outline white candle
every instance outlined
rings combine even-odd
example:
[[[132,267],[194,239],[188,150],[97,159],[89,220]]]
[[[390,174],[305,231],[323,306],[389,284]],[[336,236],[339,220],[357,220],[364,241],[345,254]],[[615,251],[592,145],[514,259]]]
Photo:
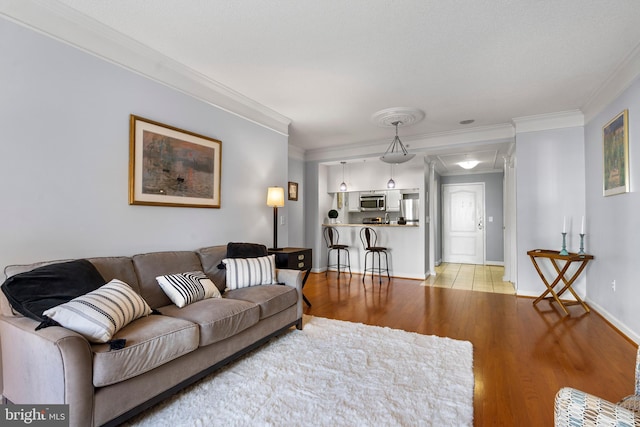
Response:
[[[581,229],[581,234],[585,234],[585,217],[583,214],[582,218]]]
[[[563,224],[562,233],[566,233],[566,216],[563,216]]]

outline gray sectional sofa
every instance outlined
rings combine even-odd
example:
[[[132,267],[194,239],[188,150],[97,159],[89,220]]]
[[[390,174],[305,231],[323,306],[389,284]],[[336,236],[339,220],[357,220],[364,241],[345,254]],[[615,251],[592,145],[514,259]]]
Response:
[[[302,272],[295,270],[277,270],[278,284],[248,287],[224,292],[222,298],[210,298],[179,308],[166,296],[156,281],[156,276],[191,271],[202,271],[222,290],[225,286],[225,271],[217,267],[227,254],[227,246],[214,246],[192,251],[162,252],[141,254],[130,257],[87,258],[96,268],[105,280],[118,279],[127,283],[154,309],[161,313],[139,318],[121,329],[113,338],[127,340],[124,348],[111,350],[109,344],[93,344],[77,333],[59,326],[49,327],[35,331],[38,321],[16,314],[4,294],[0,293],[0,340],[2,360],[2,393],[6,402],[18,404],[68,404],[70,409],[70,426],[117,425],[292,327],[302,328]],[[7,278],[52,262],[8,267],[4,270]]]

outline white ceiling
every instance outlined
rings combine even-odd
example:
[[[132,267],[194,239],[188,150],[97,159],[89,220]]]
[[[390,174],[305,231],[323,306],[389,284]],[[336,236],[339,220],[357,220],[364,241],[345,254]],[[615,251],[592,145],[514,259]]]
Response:
[[[640,44],[640,0],[300,0],[58,0],[45,3],[72,8],[125,35],[215,81],[291,119],[289,143],[307,151],[393,139],[394,129],[379,127],[370,120],[372,113],[391,107],[417,107],[427,114],[423,121],[400,130],[401,138],[511,123],[513,118],[584,108]],[[458,124],[468,118],[476,121],[470,125]]]

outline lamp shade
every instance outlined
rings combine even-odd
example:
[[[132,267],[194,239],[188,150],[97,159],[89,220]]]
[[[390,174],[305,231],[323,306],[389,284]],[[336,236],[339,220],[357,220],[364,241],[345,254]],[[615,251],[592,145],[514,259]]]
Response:
[[[284,207],[284,187],[268,187],[267,200],[267,206],[272,207]]]

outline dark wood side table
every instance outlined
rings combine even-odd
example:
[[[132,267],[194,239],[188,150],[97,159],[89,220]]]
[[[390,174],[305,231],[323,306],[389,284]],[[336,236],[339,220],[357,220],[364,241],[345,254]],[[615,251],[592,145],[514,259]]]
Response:
[[[543,299],[552,300],[556,300],[567,316],[569,313],[565,306],[570,305],[580,304],[586,312],[590,312],[589,308],[586,304],[577,294],[572,288],[573,283],[585,268],[588,262],[594,258],[592,255],[586,254],[569,253],[568,255],[560,255],[559,251],[536,249],[526,252],[530,257],[533,264],[547,289],[544,293],[539,296],[533,303],[534,306]],[[557,274],[557,276],[550,285],[541,270],[535,258],[544,258],[549,259]],[[580,263],[579,267],[570,278],[564,277],[570,266],[574,262]],[[575,301],[560,300],[560,296],[568,290],[574,296]],[[561,280],[565,285],[556,293],[554,289]],[[564,265],[561,268],[557,261],[564,261]],[[549,293],[553,296],[547,297]]]
[[[286,248],[268,249],[268,254],[275,254],[276,267],[286,269],[301,270],[306,271],[302,283],[302,287],[304,288],[312,267],[312,248],[306,248],[284,247]],[[311,304],[307,298],[303,295],[303,301],[311,308]]]

